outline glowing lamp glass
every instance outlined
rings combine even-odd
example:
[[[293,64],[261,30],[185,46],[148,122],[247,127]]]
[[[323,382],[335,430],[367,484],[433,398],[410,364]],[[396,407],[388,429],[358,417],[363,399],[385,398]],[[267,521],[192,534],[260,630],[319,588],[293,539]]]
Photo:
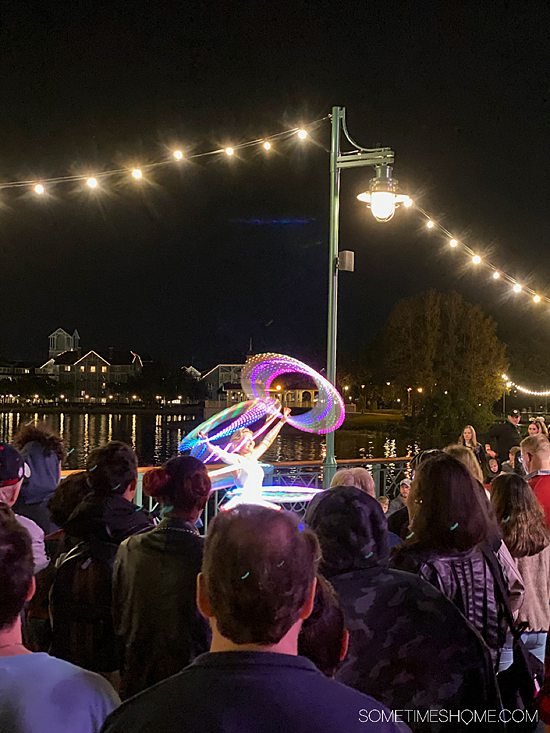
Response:
[[[234,148],[232,147],[226,147],[224,153],[229,157],[233,156],[234,154]]]
[[[141,180],[142,178],[142,172],[140,168],[134,168],[131,173],[132,177],[136,180]]]
[[[297,131],[297,135],[300,140],[305,140],[308,136],[308,132],[304,129],[300,129]]]
[[[94,177],[90,177],[86,180],[86,184],[89,188],[93,189],[97,188],[98,184],[98,180]]]
[[[37,195],[43,195],[45,192],[45,188],[43,184],[39,183],[35,185],[33,189],[34,191]]]
[[[455,248],[458,246],[458,242],[456,239],[452,238],[451,240],[450,238],[449,244],[451,248]]]
[[[500,273],[498,271],[494,271],[492,277],[495,281],[496,280],[500,279]]]
[[[184,156],[182,151],[178,149],[179,150],[174,150],[172,154],[174,159],[178,161],[182,160]]]
[[[475,265],[479,265],[481,262],[481,257],[478,255],[474,255],[472,258],[472,263]]]
[[[394,193],[382,191],[375,191],[370,194],[370,206],[373,216],[379,221],[389,221],[394,216],[396,205]]]
[[[271,150],[271,144],[269,141],[265,141],[262,146],[265,151],[267,151]]]
[[[515,283],[512,289],[514,293],[520,293],[522,289],[521,285],[519,283]]]
[[[541,296],[537,294],[536,293],[533,297],[533,301],[536,303],[540,303],[541,301]]]
[[[429,220],[426,225],[427,228],[431,230],[432,229],[436,226],[435,225],[433,221]]]

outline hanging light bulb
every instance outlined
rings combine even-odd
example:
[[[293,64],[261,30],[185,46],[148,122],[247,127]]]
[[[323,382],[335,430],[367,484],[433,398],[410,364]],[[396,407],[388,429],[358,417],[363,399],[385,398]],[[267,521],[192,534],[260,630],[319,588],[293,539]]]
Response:
[[[492,277],[495,281],[496,280],[500,279],[500,272],[496,271],[494,271],[492,275]]]
[[[451,248],[455,248],[458,246],[458,242],[456,239],[452,238],[451,240],[450,238],[449,244]]]
[[[37,183],[33,188],[34,192],[38,195],[43,195],[45,192],[45,188],[43,184],[39,183]]]
[[[431,230],[432,229],[436,226],[432,220],[428,220],[427,224],[426,222],[426,227]]]
[[[396,208],[401,204],[405,205],[407,201],[411,200],[409,196],[397,193],[397,181],[392,178],[392,167],[387,165],[378,165],[375,170],[375,176],[370,183],[369,191],[361,193],[357,196],[358,200],[367,203],[373,215],[377,220],[382,222],[389,221],[394,215]]]
[[[94,189],[98,186],[98,182],[96,178],[94,177],[90,177],[86,179],[86,184],[89,188]]]
[[[534,304],[535,303],[540,303],[541,301],[541,296],[537,294],[536,293],[533,297]]]
[[[269,141],[265,141],[262,146],[265,151],[270,151],[272,146],[271,147],[271,143]]]
[[[408,196],[407,196],[403,202],[403,206],[407,208],[411,208],[413,206],[414,202],[412,198]]]
[[[234,148],[229,146],[230,147],[226,147],[224,151],[227,156],[230,157],[234,155]]]
[[[182,151],[178,149],[175,149],[172,154],[174,159],[178,161],[182,160],[184,156]]]
[[[132,177],[136,180],[141,180],[143,176],[142,172],[140,168],[133,168],[131,172]]]
[[[519,283],[515,283],[512,288],[513,292],[516,293],[516,294],[521,292],[522,291],[522,287]]]
[[[481,262],[481,258],[478,254],[472,256],[472,263],[475,265],[479,265]]]
[[[308,133],[304,128],[303,130],[302,128],[297,131],[297,135],[300,140],[304,140],[308,137]]]

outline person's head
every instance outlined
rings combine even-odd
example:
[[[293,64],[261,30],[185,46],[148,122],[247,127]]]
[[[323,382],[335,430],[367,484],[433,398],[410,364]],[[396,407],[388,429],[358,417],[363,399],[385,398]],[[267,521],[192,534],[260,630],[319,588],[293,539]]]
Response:
[[[378,496],[378,501],[380,504],[384,513],[387,513],[389,509],[389,505],[390,501],[389,502],[389,497],[385,496],[380,496],[379,498]]]
[[[528,427],[528,435],[533,436],[543,434],[548,437],[548,429],[544,421],[538,417],[534,419],[530,420]]]
[[[520,443],[522,459],[527,472],[530,473],[539,470],[546,470],[550,469],[550,443],[548,437],[542,433],[534,436],[529,436]]]
[[[408,499],[410,492],[411,481],[406,478],[400,482],[399,487],[399,491],[402,498],[406,503]]]
[[[59,527],[63,528],[75,509],[90,491],[86,470],[74,473],[70,474],[61,480],[54,493],[48,503],[48,507],[52,521]]]
[[[316,665],[318,669],[328,677],[333,677],[340,662],[344,660],[348,650],[349,635],[345,625],[344,613],[334,589],[330,583],[321,575],[317,575],[317,585],[313,610],[310,616],[304,620],[298,639],[298,653],[306,657]]]
[[[476,446],[478,441],[475,429],[472,425],[466,425],[462,432],[461,438],[459,442],[464,445]]]
[[[30,535],[17,521],[12,511],[5,504],[0,504],[0,632],[11,628],[18,618],[26,601],[32,597],[34,590],[34,567]]]
[[[13,439],[13,445],[21,451],[28,443],[33,442],[39,443],[46,452],[53,453],[57,457],[59,461],[63,461],[65,454],[65,450],[63,442],[59,434],[50,427],[47,423],[42,422],[32,423],[20,426],[16,434]]]
[[[161,503],[168,512],[195,521],[203,511],[211,491],[211,481],[205,466],[201,461],[191,456],[179,456],[171,459],[160,468],[154,468],[144,474],[143,481],[143,489],[145,494],[152,497]]]
[[[114,495],[121,495],[128,499],[132,499],[135,493],[137,481],[137,457],[133,449],[128,445],[119,441],[113,441],[91,451],[87,458],[86,467],[88,483],[92,492],[98,497],[106,497]]]
[[[0,502],[7,504],[10,507],[16,503],[24,478],[28,478],[30,474],[28,467],[19,451],[9,444],[0,442]]]
[[[320,552],[316,536],[301,524],[297,516],[287,511],[278,511],[260,506],[243,504],[232,510],[218,514],[210,526],[205,543],[201,574],[198,578],[197,603],[202,614],[210,620],[214,638],[238,646],[246,645],[273,646],[293,636],[297,639],[302,621],[310,615],[313,607],[316,575]]]
[[[491,500],[497,519],[500,524],[504,540],[513,557],[529,556],[539,553],[550,543],[550,532],[546,524],[544,513],[530,486],[525,478],[514,473],[497,475],[492,483]]]
[[[444,449],[444,453],[448,454],[463,463],[475,479],[481,483],[485,480],[479,463],[472,449],[464,445],[449,445]]]
[[[412,542],[426,548],[442,551],[464,551],[499,534],[490,512],[490,506],[480,485],[463,463],[451,455],[444,453],[424,462],[419,467],[412,484],[410,501],[408,505],[411,518]]]
[[[509,412],[507,416],[507,420],[513,424],[517,426],[519,424],[521,417],[520,413],[518,410],[514,409]]]
[[[331,482],[331,488],[339,486],[353,486],[364,491],[371,496],[375,497],[375,487],[374,480],[371,474],[366,468],[360,467],[345,469],[341,469],[336,472]]]
[[[510,449],[509,454],[509,461],[512,467],[515,467],[517,455],[521,452],[521,448],[518,446],[514,446]]]
[[[255,444],[252,431],[247,428],[237,430],[237,431],[231,435],[230,443],[231,450],[243,455],[248,455],[254,450]]]
[[[321,571],[327,577],[356,570],[360,570],[378,565],[387,565],[389,557],[389,540],[386,518],[378,501],[357,488],[344,486],[332,489],[324,494],[314,508],[309,518],[310,527],[318,537],[322,552]]]
[[[499,472],[499,467],[498,460],[495,458],[489,458],[487,464],[490,472],[495,474]]]

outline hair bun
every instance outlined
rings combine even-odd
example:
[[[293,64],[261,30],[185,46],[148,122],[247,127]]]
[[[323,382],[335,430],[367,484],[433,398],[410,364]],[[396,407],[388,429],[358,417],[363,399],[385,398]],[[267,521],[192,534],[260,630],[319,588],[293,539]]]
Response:
[[[143,477],[143,490],[145,494],[153,498],[160,498],[166,494],[166,488],[172,478],[164,468],[154,468],[145,473]]]

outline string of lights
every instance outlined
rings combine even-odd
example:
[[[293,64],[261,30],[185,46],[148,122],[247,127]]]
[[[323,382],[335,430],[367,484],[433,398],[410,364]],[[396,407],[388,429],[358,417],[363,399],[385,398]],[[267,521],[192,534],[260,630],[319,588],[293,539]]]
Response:
[[[539,396],[546,397],[550,396],[550,389],[546,390],[534,390],[530,389],[511,380],[507,374],[501,374],[502,378],[505,382],[505,386],[509,389],[511,388],[515,389],[523,394],[534,396]]]
[[[490,273],[492,281],[496,283],[505,283],[510,285],[512,292],[516,295],[522,294],[528,296],[532,303],[536,304],[545,303],[550,304],[550,297],[536,291],[499,267],[477,252],[461,239],[459,239],[450,231],[444,226],[436,221],[429,213],[419,206],[414,204],[415,208],[426,221],[426,228],[431,231],[441,233],[447,241],[449,247],[454,250],[461,250],[466,254],[471,264],[476,268],[484,268]],[[534,392],[531,394],[538,394]]]
[[[231,158],[240,151],[256,147],[268,154],[275,150],[276,144],[295,137],[302,141],[307,140],[311,132],[329,118],[324,117],[302,126],[284,130],[276,133],[251,139],[243,142],[194,153],[186,153],[184,147],[175,147],[167,151],[165,156],[160,159],[140,165],[136,164],[126,167],[117,167],[96,172],[94,171],[35,179],[15,180],[0,182],[0,190],[26,188],[41,197],[49,193],[51,188],[60,184],[73,183],[79,183],[91,190],[100,189],[102,181],[115,177],[130,177],[136,184],[145,179],[145,174],[155,169],[206,157],[219,155]]]

